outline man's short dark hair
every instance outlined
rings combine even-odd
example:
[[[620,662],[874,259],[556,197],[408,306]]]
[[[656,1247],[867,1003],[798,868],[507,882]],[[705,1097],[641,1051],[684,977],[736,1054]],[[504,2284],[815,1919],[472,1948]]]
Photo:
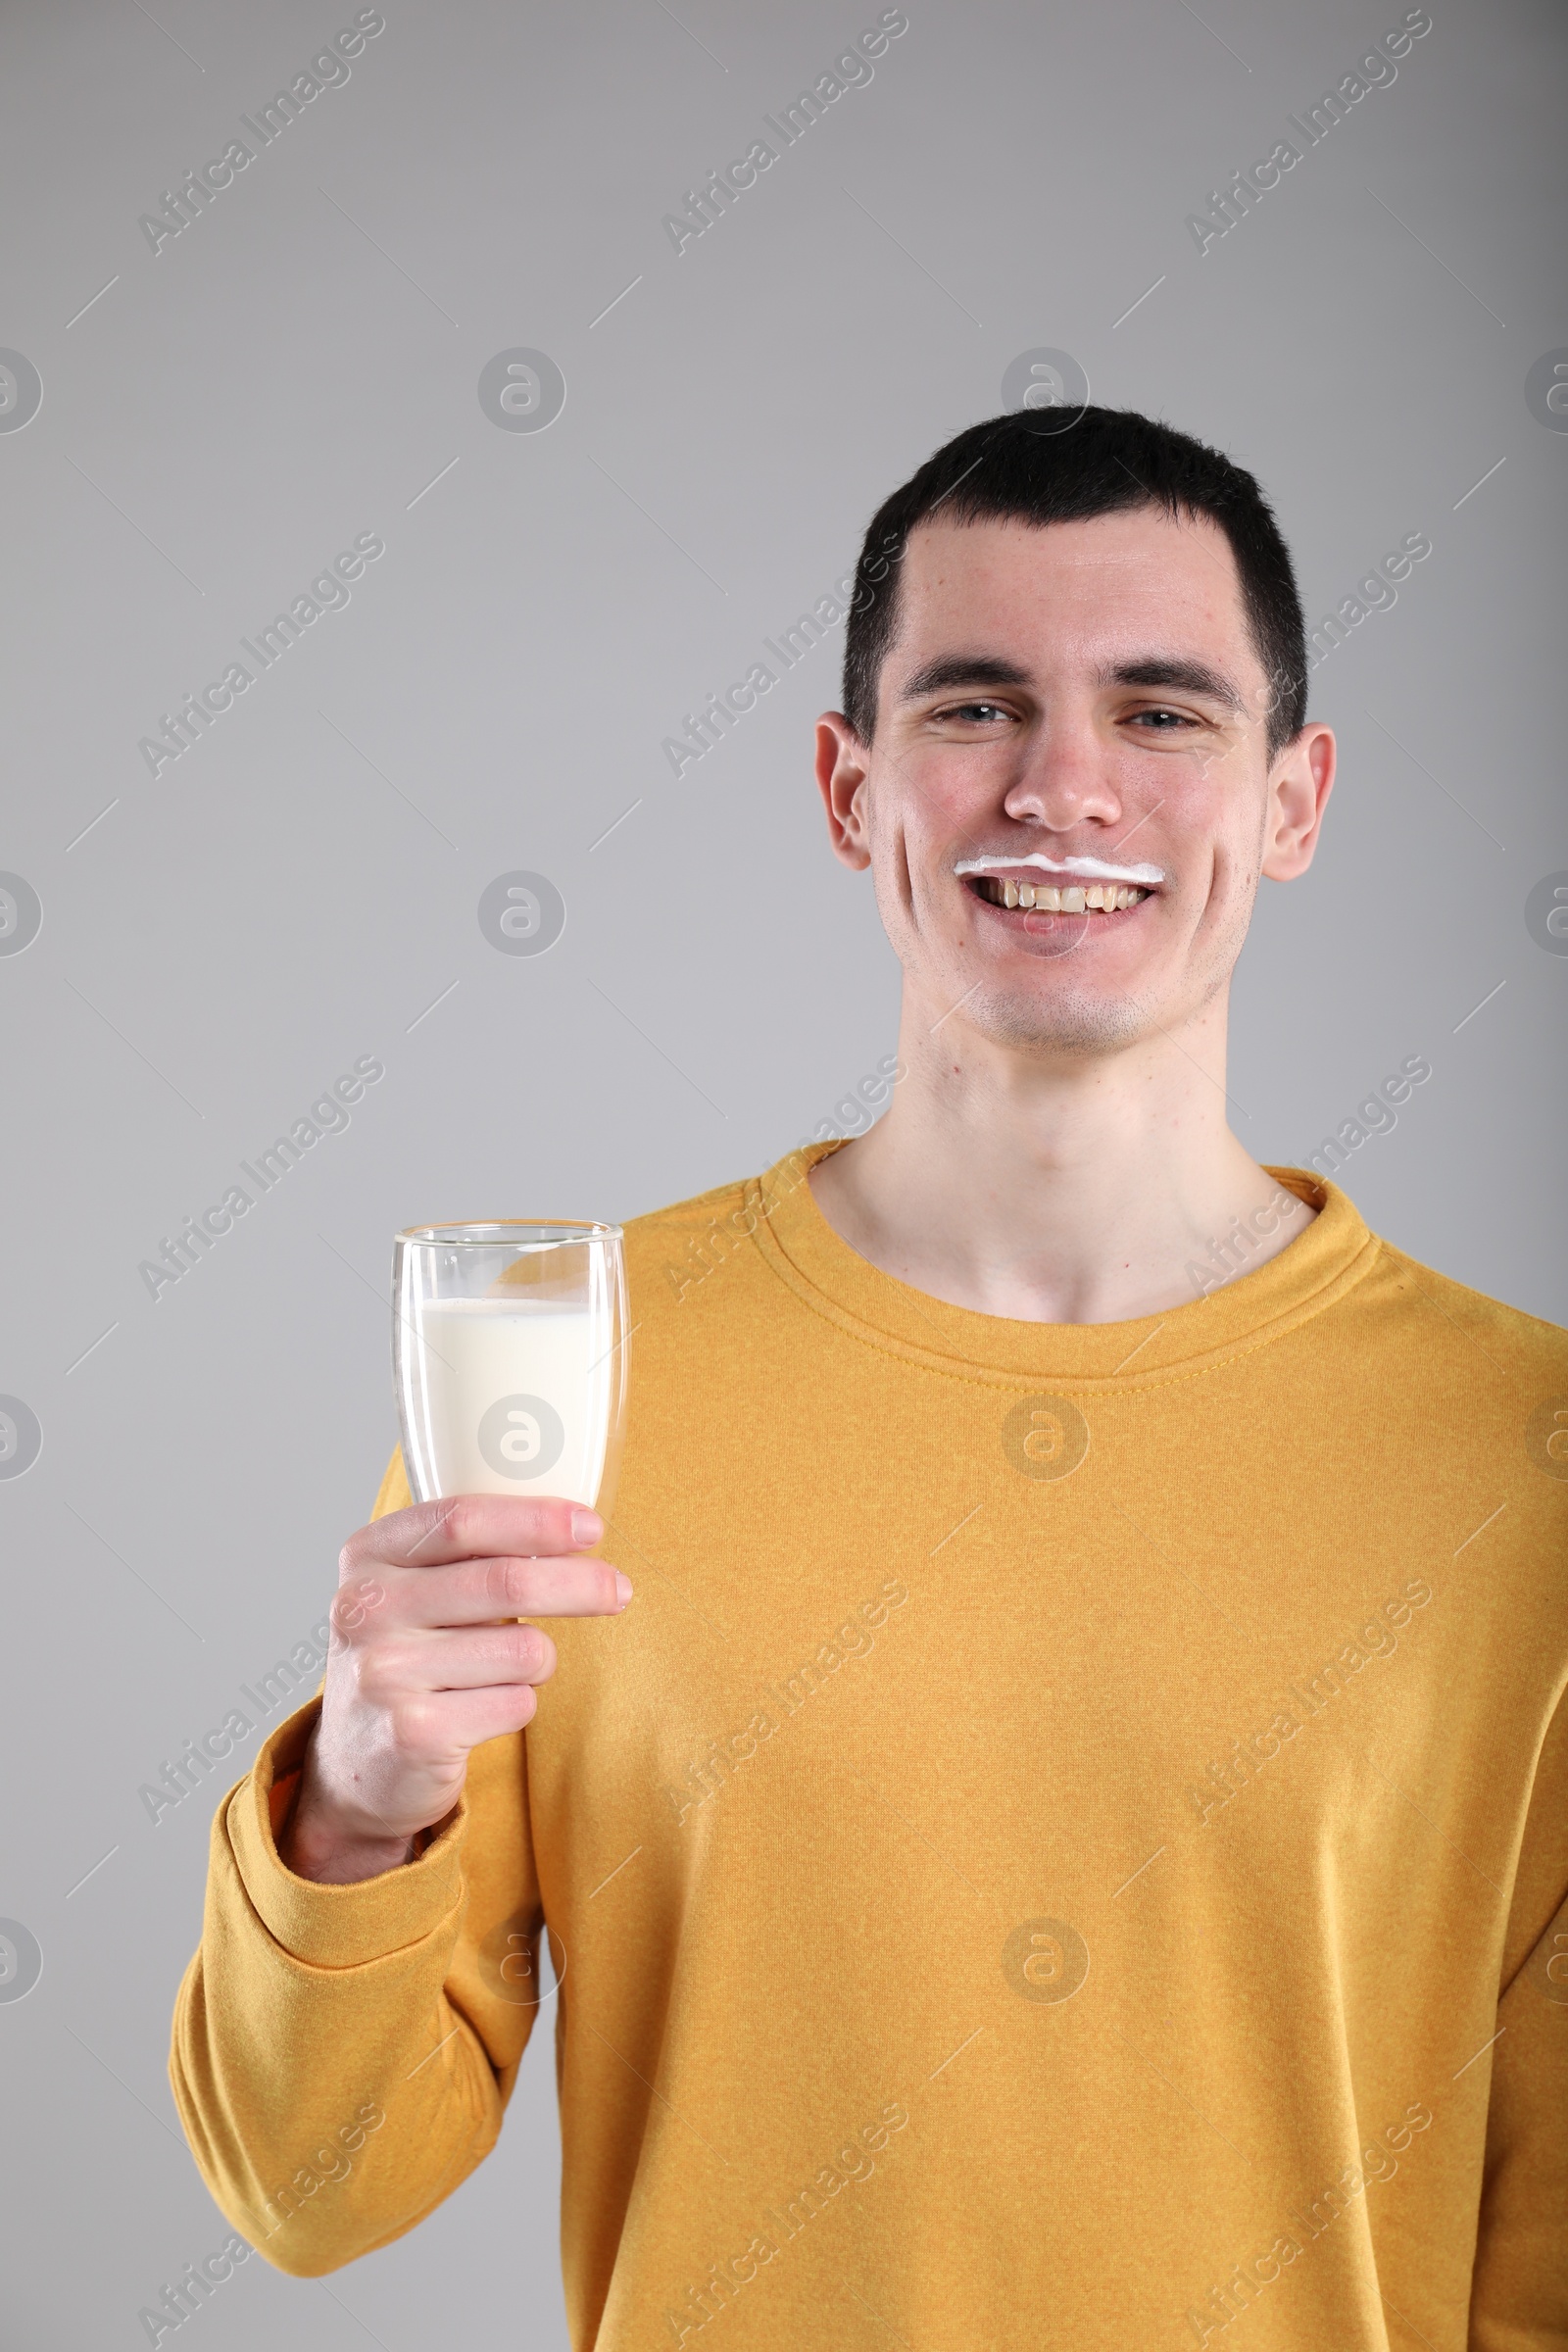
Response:
[[[897,632],[902,558],[911,532],[940,509],[956,523],[1012,518],[1038,526],[1145,508],[1210,519],[1224,532],[1235,558],[1245,614],[1268,685],[1267,753],[1271,761],[1306,723],[1307,671],[1302,610],[1288,550],[1256,479],[1221,453],[1140,413],[1086,406],[1077,411],[1026,410],[975,423],[936,452],[873,516],[860,553],[845,640],[843,710],[864,744],[873,740],[880,668]]]

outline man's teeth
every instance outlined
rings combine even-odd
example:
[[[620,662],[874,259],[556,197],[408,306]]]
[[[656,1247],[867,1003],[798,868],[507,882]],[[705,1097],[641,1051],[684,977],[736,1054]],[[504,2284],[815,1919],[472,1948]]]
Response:
[[[1118,910],[1136,905],[1150,894],[1143,887],[1094,883],[1088,886],[1034,885],[994,877],[976,877],[976,889],[992,903],[1010,908],[1075,914],[1090,910],[1102,911]]]

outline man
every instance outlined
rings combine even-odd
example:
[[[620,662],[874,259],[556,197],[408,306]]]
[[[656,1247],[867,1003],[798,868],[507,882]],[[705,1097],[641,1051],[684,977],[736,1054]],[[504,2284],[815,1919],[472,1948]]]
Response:
[[[991,419],[940,450],[872,520],[847,630],[845,708],[818,722],[816,768],[836,855],[871,876],[904,974],[899,1085],[880,1124],[628,1228],[635,1337],[629,1443],[612,1528],[560,1501],[481,1498],[413,1508],[395,1458],[371,1522],[345,1546],[324,1694],[275,1734],[217,1820],[204,1942],[180,1992],[172,2072],[192,2147],[224,2213],[284,2271],[320,2274],[410,2230],[488,2152],[541,1999],[537,1937],[549,1924],[564,2136],[563,2258],[575,2346],[1104,2348],[1241,2341],[1302,2352],[1515,2352],[1567,2340],[1568,1642],[1560,1574],[1568,1401],[1563,1334],[1428,1272],[1374,1237],[1332,1182],[1254,1163],[1225,1124],[1226,998],[1257,885],[1308,867],[1334,773],[1331,731],[1306,719],[1301,616],[1287,552],[1253,479],[1211,450],[1137,416],[1093,410]],[[1397,876],[1366,875],[1366,920],[1398,922]]]

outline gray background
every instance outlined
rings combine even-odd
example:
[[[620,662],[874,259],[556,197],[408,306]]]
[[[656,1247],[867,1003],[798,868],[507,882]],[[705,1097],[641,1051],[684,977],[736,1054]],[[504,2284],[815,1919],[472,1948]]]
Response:
[[[1070,351],[1102,401],[1144,407],[1227,447],[1275,496],[1313,620],[1407,532],[1427,531],[1433,554],[1316,673],[1313,712],[1342,728],[1343,777],[1312,875],[1263,897],[1237,987],[1232,1090],[1258,1157],[1299,1159],[1407,1054],[1434,1072],[1343,1178],[1373,1225],[1448,1275],[1564,1320],[1557,1012],[1568,966],[1526,932],[1529,888],[1567,862],[1556,646],[1566,439],[1526,407],[1529,367],[1568,340],[1559,277],[1564,22],[1544,4],[1433,0],[1434,29],[1253,214],[1200,257],[1183,221],[1403,15],[1328,0],[1121,0],[1106,11],[910,0],[908,32],[715,227],[677,257],[660,221],[878,14],[815,0],[762,13],[709,0],[523,8],[387,0],[385,32],[191,227],[153,256],[137,218],[302,68],[352,8],[119,0],[7,11],[0,182],[9,236],[0,337],[42,374],[41,411],[0,443],[8,686],[0,859],[40,894],[42,932],[0,965],[5,1165],[1,1384],[40,1418],[42,1455],[1,1491],[1,1904],[43,1947],[37,1989],[0,2010],[5,2347],[134,2345],[138,2307],[227,2234],[177,2136],[164,2070],[171,1999],[197,1934],[213,1791],[150,1824],[136,1789],[325,1612],[338,1544],[365,1516],[393,1435],[385,1283],[393,1229],[426,1217],[567,1213],[619,1219],[769,1162],[818,1123],[894,1044],[898,978],[865,883],[831,862],[809,775],[810,719],[837,699],[838,631],[677,783],[660,744],[852,564],[869,512],[936,444],[997,408],[1007,363],[1037,345]],[[552,2040],[536,2035],[500,2151],[419,2232],[322,2284],[287,2281],[253,2259],[201,2314],[208,2346],[416,2347],[437,2338],[562,2344]],[[181,760],[149,777],[137,740],[364,530],[387,553]],[[180,1285],[149,1299],[136,1266],[363,1054],[387,1075]],[[475,396],[485,362],[514,345],[544,349],[565,374],[566,406],[546,432],[499,431]],[[514,867],[550,875],[568,916],[547,956],[501,956],[477,928],[480,892]]]

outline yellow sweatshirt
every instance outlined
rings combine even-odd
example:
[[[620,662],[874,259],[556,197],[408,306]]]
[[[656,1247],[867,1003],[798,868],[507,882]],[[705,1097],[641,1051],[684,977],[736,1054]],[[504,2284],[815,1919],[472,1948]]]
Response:
[[[1269,1264],[1165,1315],[1107,1327],[1012,1322],[938,1302],[872,1268],[827,1226],[802,1174],[818,1150],[628,1227],[633,1347],[629,1443],[606,1551],[637,1586],[623,1618],[552,1622],[561,1661],[527,1732],[475,1751],[463,1806],[415,1863],[355,1886],[294,1877],[274,1847],[316,1704],[277,1730],[216,1818],[203,1940],[178,1995],[171,2073],[190,2145],[222,2212],[282,2271],[318,2275],[409,2231],[486,2156],[535,2020],[555,2034],[564,2142],[563,2257],[576,2352],[728,2344],[733,2352],[1128,2352],[1233,2343],[1269,2352],[1537,2352],[1568,2342],[1568,1360],[1564,1333],[1434,1275],[1371,1235],[1345,1195],[1302,1171],[1275,1171],[1322,1213]],[[408,1499],[396,1457],[376,1507]],[[536,1952],[547,1922],[559,1992]]]

